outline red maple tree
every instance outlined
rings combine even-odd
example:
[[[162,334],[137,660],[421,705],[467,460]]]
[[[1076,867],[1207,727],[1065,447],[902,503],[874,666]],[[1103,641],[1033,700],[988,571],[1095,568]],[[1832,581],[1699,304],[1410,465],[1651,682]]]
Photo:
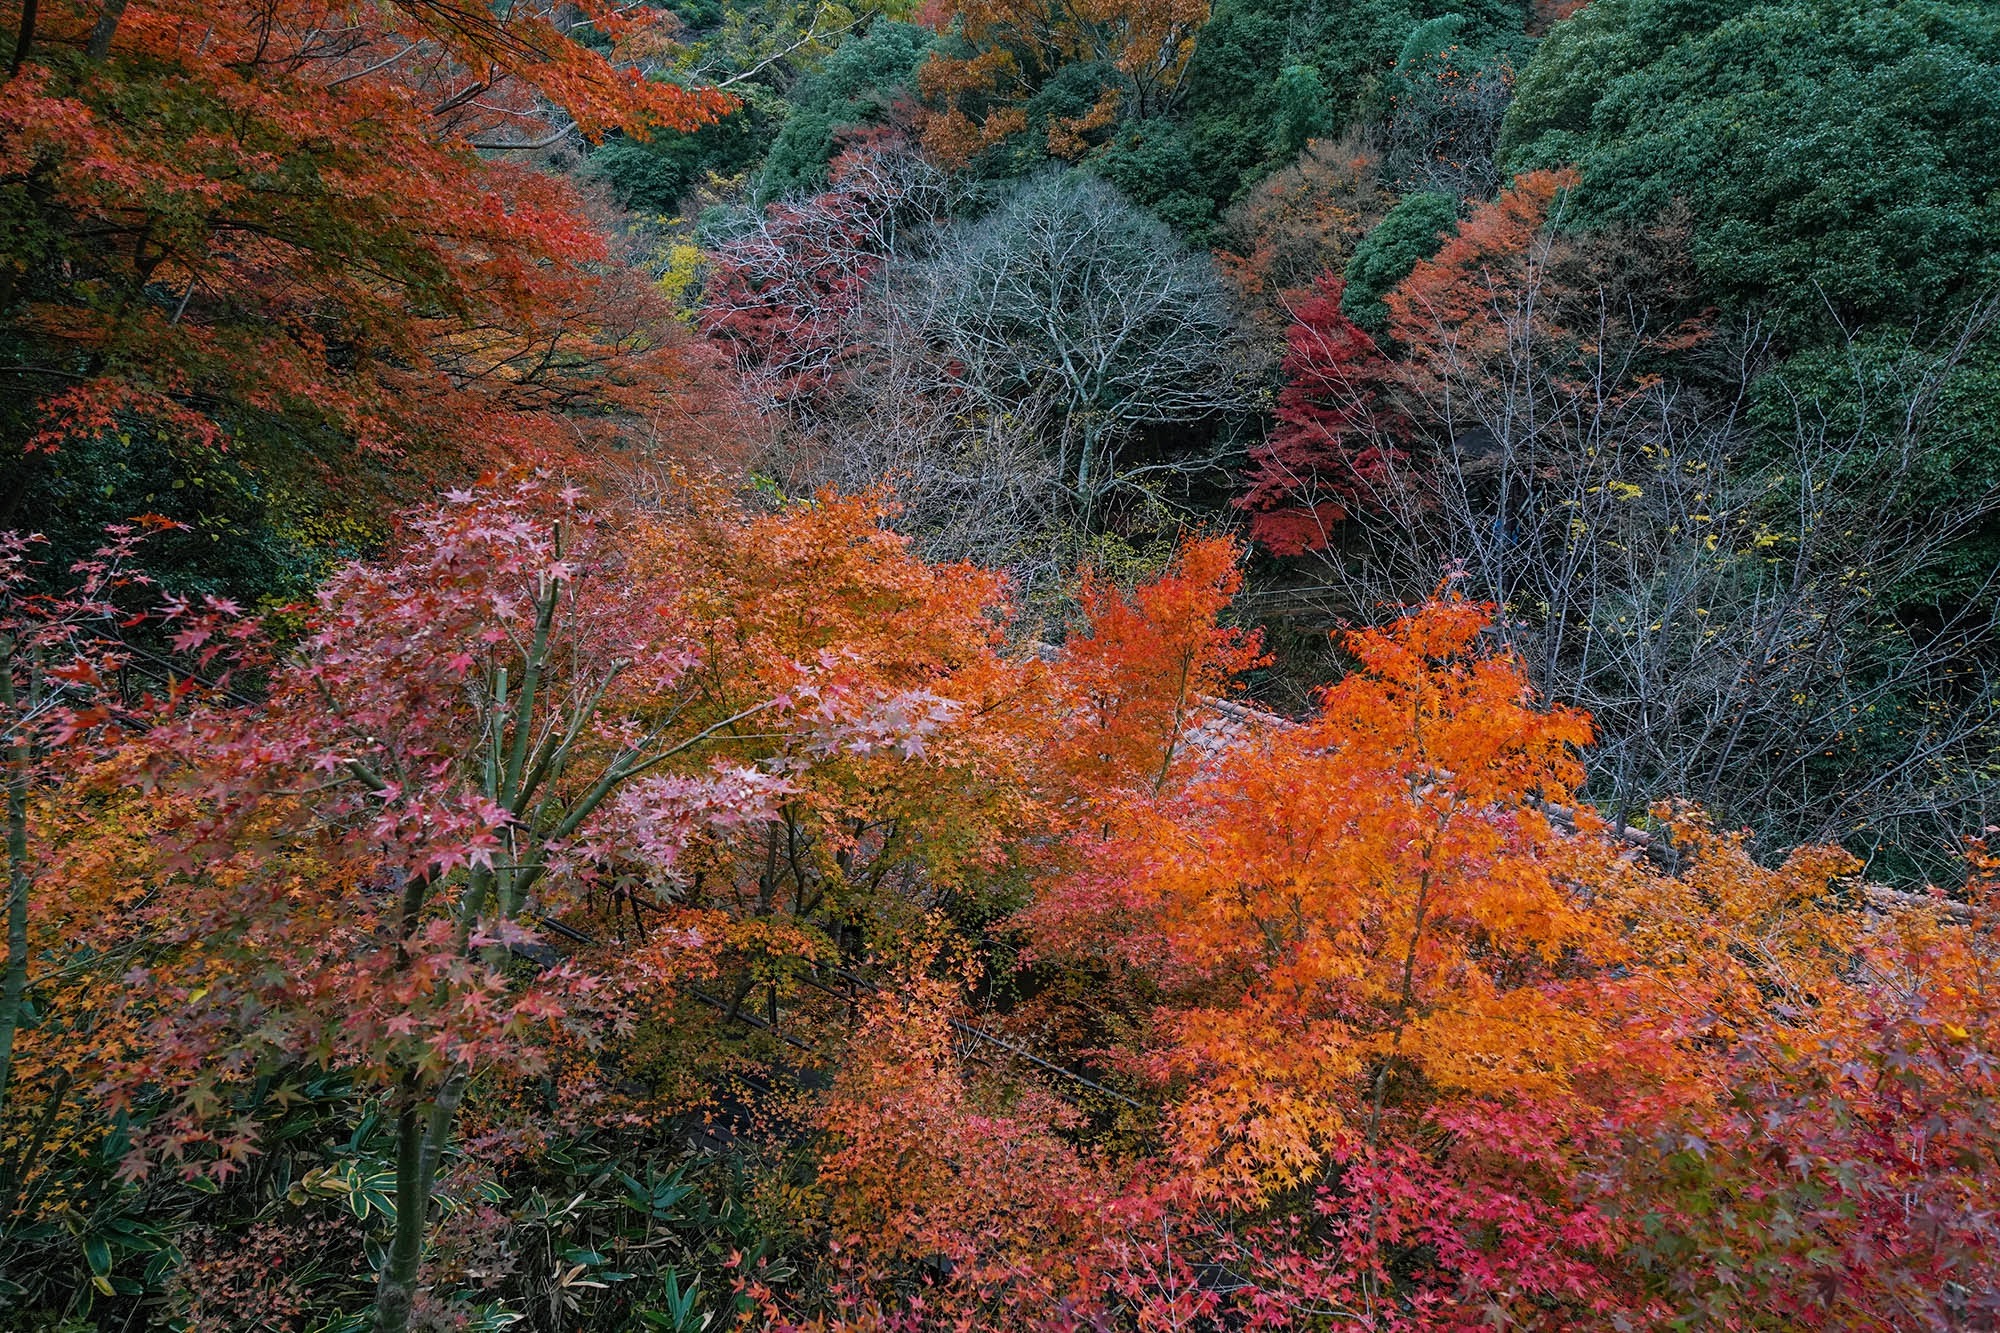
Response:
[[[1250,533],[1254,541],[1280,556],[1325,549],[1333,528],[1356,506],[1377,505],[1394,483],[1395,469],[1405,462],[1406,423],[1394,401],[1398,370],[1369,335],[1341,312],[1342,278],[1325,273],[1309,293],[1292,304],[1274,430],[1251,449],[1247,490],[1232,502],[1250,515]]]

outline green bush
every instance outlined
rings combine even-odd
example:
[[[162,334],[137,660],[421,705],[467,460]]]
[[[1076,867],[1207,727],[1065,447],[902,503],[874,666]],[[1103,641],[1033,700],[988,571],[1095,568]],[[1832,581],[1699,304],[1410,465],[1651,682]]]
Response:
[[[1797,345],[1825,334],[1834,323],[1910,322],[1932,316],[1958,298],[2000,284],[2000,8],[1980,0],[1786,0],[1745,6],[1716,0],[1597,0],[1548,36],[1523,74],[1503,128],[1502,161],[1511,170],[1575,161],[1584,176],[1575,204],[1584,219],[1644,221],[1683,198],[1696,216],[1695,257],[1711,294],[1737,307],[1771,310],[1782,336]]]
[[[1128,126],[1090,160],[1091,170],[1118,188],[1129,199],[1147,209],[1182,233],[1204,234],[1214,221],[1214,201],[1190,187],[1195,173],[1185,134],[1169,120],[1153,118]]]
[[[1428,191],[1406,195],[1358,245],[1345,271],[1347,284],[1342,303],[1343,311],[1358,324],[1378,334],[1386,328],[1388,313],[1382,298],[1415,268],[1417,263],[1436,254],[1446,238],[1455,233],[1457,204],[1450,196]]]
[[[910,94],[916,72],[931,50],[932,34],[912,24],[878,20],[862,35],[843,43],[819,68],[802,80],[787,98],[792,111],[773,142],[758,179],[759,201],[809,192],[823,185],[840,129],[879,123],[897,100]]]
[[[1385,78],[1413,31],[1429,20],[1452,14],[1460,16],[1459,40],[1478,47],[1521,41],[1529,6],[1509,0],[1363,0],[1339,6],[1304,8],[1288,0],[1217,0],[1187,72],[1181,111],[1199,178],[1190,186],[1225,207],[1275,166],[1296,154],[1301,112],[1315,80],[1329,131],[1351,122],[1383,122],[1391,111]]]
[[[761,128],[770,118],[751,100],[732,114],[689,133],[661,130],[644,140],[610,137],[591,155],[586,170],[607,182],[622,206],[637,212],[655,215],[673,214],[680,201],[712,171],[729,175],[746,169],[756,160],[764,135]]]
[[[1280,156],[1296,156],[1310,139],[1324,134],[1332,128],[1332,110],[1324,80],[1316,67],[1308,64],[1290,64],[1280,72],[1276,88],[1276,111],[1274,124],[1273,147]]]

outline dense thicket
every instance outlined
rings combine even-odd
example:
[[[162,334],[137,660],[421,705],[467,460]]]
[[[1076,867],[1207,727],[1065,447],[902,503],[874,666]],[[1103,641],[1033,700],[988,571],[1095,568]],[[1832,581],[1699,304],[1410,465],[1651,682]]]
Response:
[[[2000,788],[2000,15],[1971,1],[934,0],[923,6],[735,0],[459,8],[426,0],[0,0],[0,935],[0,1330],[943,1329],[1985,1329],[2000,1323],[2000,868],[1983,842]]]
[[[1949,3],[1700,5],[1630,0],[1590,6],[1553,32],[1524,72],[1504,126],[1503,157],[1509,167],[1575,163],[1584,177],[1577,204],[1591,216],[1643,222],[1681,200],[1694,214],[1693,254],[1711,292],[1780,321],[1794,339],[1834,324],[1933,323],[1948,317],[1954,302],[1985,295],[1995,281],[2000,104],[2000,20],[1987,5]]]

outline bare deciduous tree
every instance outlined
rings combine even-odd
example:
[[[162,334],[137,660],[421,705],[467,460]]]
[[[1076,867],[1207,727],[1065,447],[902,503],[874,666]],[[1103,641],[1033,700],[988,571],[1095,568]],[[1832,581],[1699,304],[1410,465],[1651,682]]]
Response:
[[[1093,177],[1057,171],[1018,185],[977,222],[950,222],[944,183],[899,151],[881,147],[839,168],[829,191],[773,207],[717,251],[703,315],[712,334],[732,343],[769,419],[780,422],[772,463],[787,488],[893,486],[902,509],[896,521],[931,559],[970,559],[1011,570],[1030,606],[1048,602],[1084,553],[1112,495],[1126,508],[1159,508],[1158,492],[1177,477],[1219,467],[1226,450],[1200,449],[1133,459],[1130,444],[1147,427],[1222,421],[1255,403],[1259,382],[1257,359],[1206,256],[1190,253],[1157,221]]]
[[[835,397],[792,411],[773,460],[789,489],[830,485],[849,492],[886,484],[893,489],[899,509],[895,522],[930,560],[966,560],[1010,571],[1025,598],[1036,602],[1066,579],[1078,556],[1077,535],[1052,458],[1021,416],[971,411],[943,387],[936,366],[909,344],[883,339]]]
[[[967,409],[989,417],[1012,417],[1037,423],[1086,530],[1107,494],[1156,470],[1201,466],[1205,460],[1165,459],[1144,469],[1120,468],[1120,451],[1140,427],[1214,420],[1248,408],[1257,398],[1252,356],[1227,296],[1207,257],[1187,251],[1164,224],[1127,203],[1112,187],[1083,173],[1052,170],[1025,181],[985,217],[943,234],[930,257],[889,278],[888,297],[904,336],[926,348],[941,382]]]
[[[1550,699],[1590,711],[1600,738],[1589,757],[1598,802],[1622,820],[1664,796],[1688,796],[1784,841],[1838,840],[1948,858],[1953,839],[2000,814],[2000,719],[1994,675],[2000,570],[1982,588],[1925,604],[1908,592],[2000,504],[2000,486],[1941,499],[1924,485],[1925,456],[1950,427],[1935,411],[1941,389],[2000,320],[2000,302],[1979,305],[1944,343],[1909,356],[1894,377],[1855,376],[1855,419],[1836,423],[1768,366],[1768,345],[1753,325],[1691,345],[1648,310],[1645,274],[1619,281],[1591,268],[1588,246],[1546,227],[1506,273],[1483,275],[1484,307],[1471,319],[1435,310],[1409,377],[1411,410],[1422,434],[1334,540],[1324,563],[1331,609],[1359,619],[1419,598],[1450,570],[1467,594],[1502,606],[1501,632]],[[1751,385],[1761,378],[1766,412],[1750,420]]]
[[[729,348],[748,387],[766,410],[785,408],[824,393],[869,350],[873,317],[867,297],[883,266],[907,251],[911,237],[945,216],[956,198],[950,179],[913,146],[897,136],[888,135],[849,148],[835,160],[827,190],[744,212],[732,234],[712,248],[700,317],[706,333]]]

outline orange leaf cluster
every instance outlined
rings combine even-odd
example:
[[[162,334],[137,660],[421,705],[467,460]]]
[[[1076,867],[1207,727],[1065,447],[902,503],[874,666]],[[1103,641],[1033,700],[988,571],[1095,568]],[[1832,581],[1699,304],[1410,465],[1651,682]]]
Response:
[[[1196,35],[1209,16],[1209,0],[1090,0],[1065,6],[1037,0],[934,0],[922,12],[922,21],[942,32],[954,32],[973,48],[969,56],[934,53],[919,73],[919,92],[931,109],[922,122],[925,146],[943,162],[956,166],[1028,128],[1025,100],[1064,65],[1092,61],[1110,65],[1122,76],[1123,86],[1106,88],[1087,114],[1048,125],[1048,150],[1055,156],[1074,159],[1090,145],[1089,135],[1113,125],[1120,114],[1148,115],[1174,93],[1194,51]]]
[[[0,86],[0,181],[21,197],[15,262],[0,273],[0,306],[32,352],[21,372],[32,401],[27,448],[46,450],[138,425],[156,436],[216,447],[276,419],[303,433],[331,429],[364,454],[430,456],[451,465],[566,451],[577,433],[550,429],[566,417],[593,431],[610,422],[656,424],[674,392],[707,369],[656,294],[613,253],[573,186],[516,162],[518,147],[582,136],[694,128],[734,105],[720,92],[648,81],[616,60],[617,42],[639,40],[654,11],[598,4],[510,6],[501,14],[443,3],[334,5],[305,0],[250,7],[199,0],[143,0],[106,6],[59,0],[30,7],[14,76]],[[615,41],[610,57],[566,35],[578,19]]]

